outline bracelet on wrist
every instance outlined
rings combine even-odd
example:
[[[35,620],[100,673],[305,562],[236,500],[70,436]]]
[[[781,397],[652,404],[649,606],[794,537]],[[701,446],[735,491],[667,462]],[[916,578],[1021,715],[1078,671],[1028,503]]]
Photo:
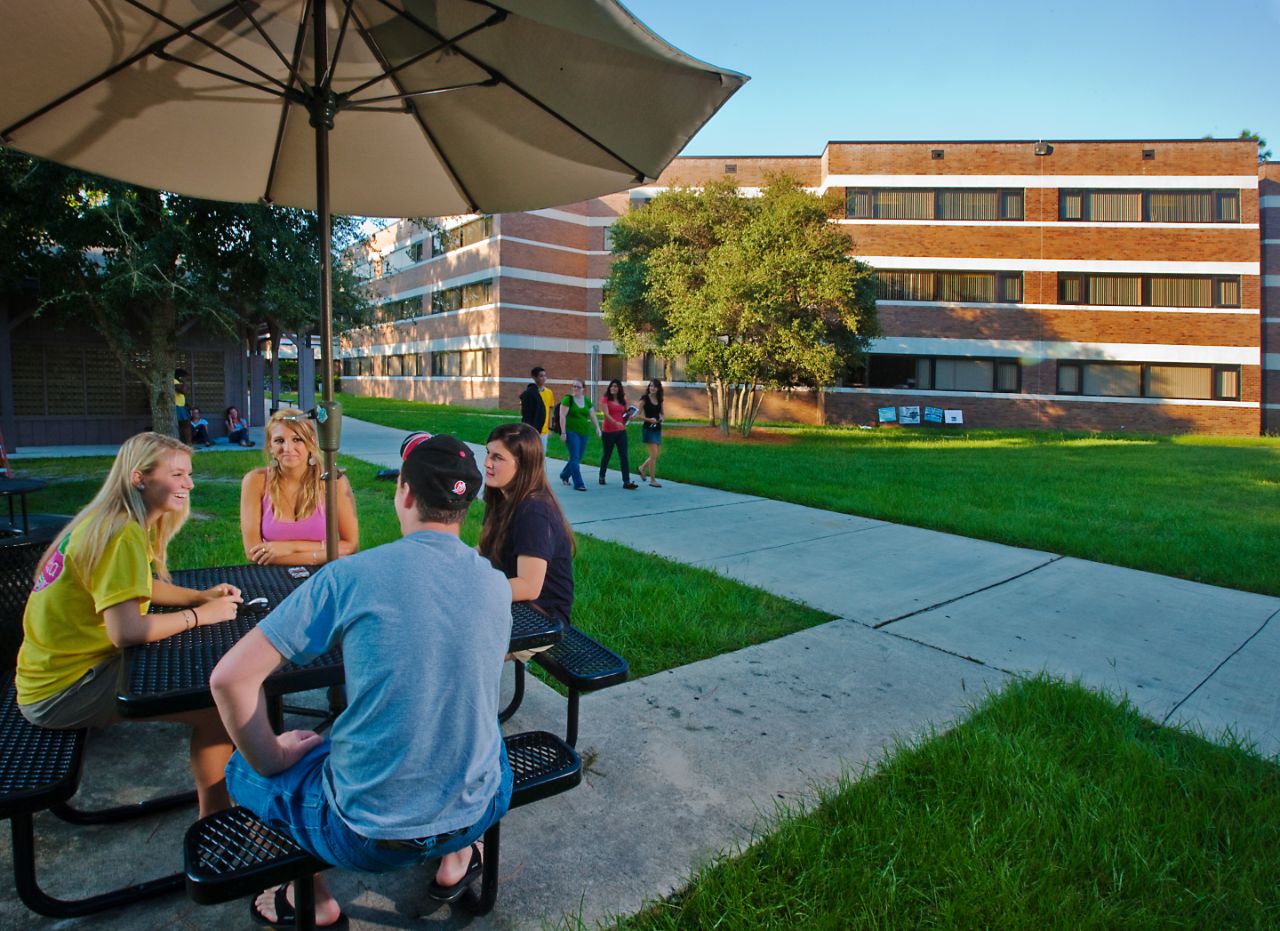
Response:
[[[194,609],[189,608],[184,609],[184,613],[189,612],[191,616],[187,623],[186,630],[189,631],[198,625],[198,616]]]

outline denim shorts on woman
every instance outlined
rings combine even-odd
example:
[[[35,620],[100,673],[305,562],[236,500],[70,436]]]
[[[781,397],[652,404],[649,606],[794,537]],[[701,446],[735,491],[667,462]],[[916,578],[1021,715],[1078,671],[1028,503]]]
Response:
[[[305,850],[329,864],[346,869],[374,873],[393,871],[463,849],[481,837],[488,828],[507,813],[514,779],[503,743],[500,756],[502,773],[499,789],[483,816],[469,827],[424,838],[397,840],[368,839],[349,828],[330,804],[323,787],[324,764],[330,753],[330,743],[327,739],[287,770],[272,776],[260,776],[237,751],[233,754],[226,770],[228,791],[237,805],[244,806],[270,827],[290,835]]]
[[[642,441],[647,444],[652,444],[661,445],[662,439],[661,427],[653,428],[655,427],[644,426],[642,429]]]

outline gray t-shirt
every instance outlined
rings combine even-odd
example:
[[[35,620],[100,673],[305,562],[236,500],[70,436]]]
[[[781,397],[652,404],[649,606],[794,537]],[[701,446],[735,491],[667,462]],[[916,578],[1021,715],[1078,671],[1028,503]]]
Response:
[[[285,658],[303,664],[338,644],[343,648],[348,706],[332,725],[332,752],[325,766],[325,792],[347,826],[372,839],[412,839],[468,827],[480,819],[499,788],[501,735],[497,721],[500,677],[511,634],[511,589],[504,576],[452,534],[423,531],[327,565],[287,598],[258,627]]]

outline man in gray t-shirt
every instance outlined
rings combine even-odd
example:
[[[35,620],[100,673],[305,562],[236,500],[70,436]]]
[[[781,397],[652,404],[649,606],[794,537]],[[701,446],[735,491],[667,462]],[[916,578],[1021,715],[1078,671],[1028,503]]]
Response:
[[[446,901],[456,897],[480,872],[479,836],[508,809],[512,779],[497,721],[499,681],[511,631],[510,588],[504,576],[460,540],[459,531],[468,506],[480,488],[481,477],[470,449],[452,437],[417,434],[407,440],[394,502],[403,539],[325,566],[277,607],[218,663],[210,682],[221,716],[238,749],[226,770],[231,797],[327,863],[377,873],[442,856],[431,894]],[[305,663],[339,644],[343,650],[348,702],[327,739],[307,730],[274,735],[267,720],[261,682],[283,662]],[[292,911],[288,888],[265,892],[252,905],[257,920],[277,924]],[[317,881],[317,921],[322,927],[337,919],[341,911],[324,883]]]

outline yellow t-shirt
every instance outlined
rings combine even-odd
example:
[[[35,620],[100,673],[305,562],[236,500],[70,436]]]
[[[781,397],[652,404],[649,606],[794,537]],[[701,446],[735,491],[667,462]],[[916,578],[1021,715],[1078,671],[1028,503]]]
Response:
[[[555,399],[552,391],[544,386],[540,389],[539,393],[544,405],[544,423],[541,428],[541,433],[546,435],[549,431],[551,415],[555,404]]]
[[[52,697],[79,680],[91,668],[119,651],[106,634],[103,612],[110,607],[132,599],[142,599],[141,611],[148,611],[152,590],[152,570],[146,534],[142,527],[132,521],[124,525],[108,543],[87,587],[76,570],[76,557],[86,528],[83,524],[62,541],[57,551],[44,565],[27,604],[23,621],[24,639],[17,658],[16,683],[18,704],[26,705]]]

